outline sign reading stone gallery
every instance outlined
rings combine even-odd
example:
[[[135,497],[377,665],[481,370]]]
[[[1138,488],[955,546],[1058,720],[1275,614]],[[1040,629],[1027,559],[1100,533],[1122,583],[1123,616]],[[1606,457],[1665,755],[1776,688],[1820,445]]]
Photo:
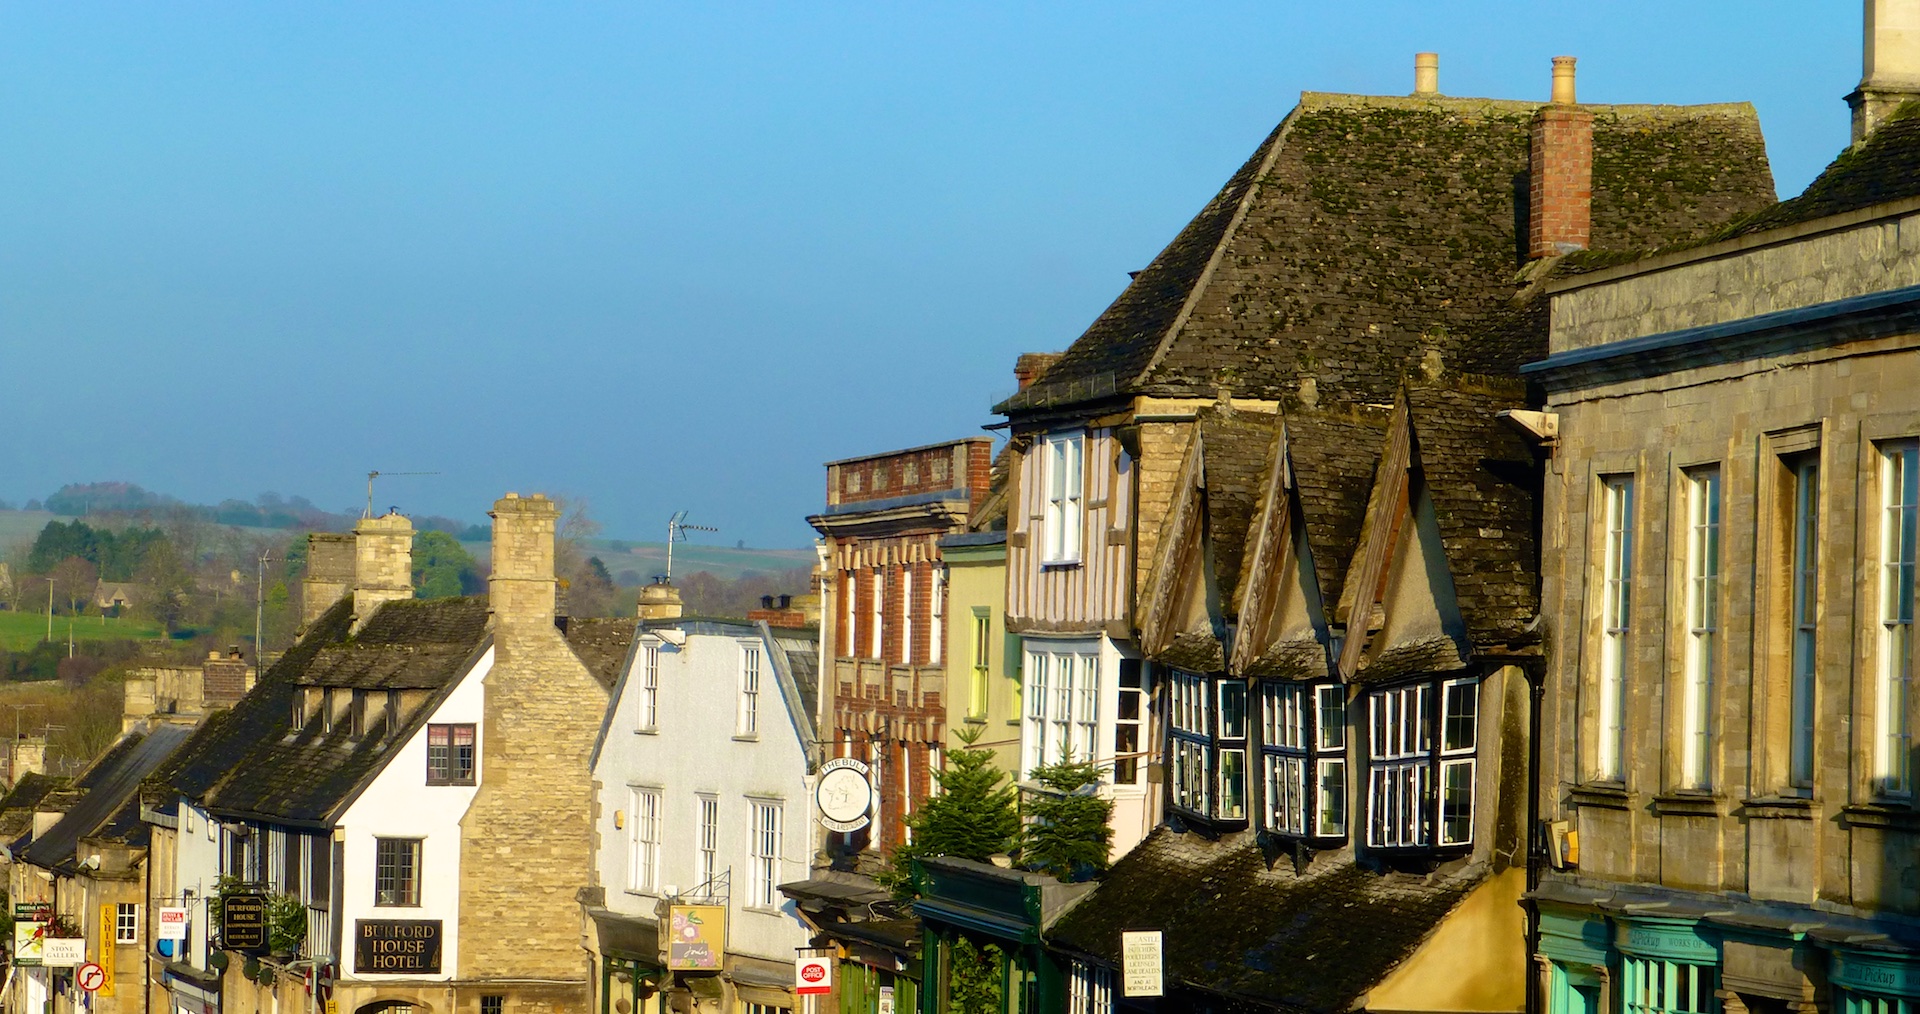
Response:
[[[396,974],[438,974],[441,969],[441,920],[356,920],[354,934],[355,973]]]

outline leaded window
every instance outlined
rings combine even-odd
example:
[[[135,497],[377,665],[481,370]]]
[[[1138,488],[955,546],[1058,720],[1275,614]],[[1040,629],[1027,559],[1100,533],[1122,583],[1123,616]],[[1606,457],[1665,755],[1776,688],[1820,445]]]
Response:
[[[1346,785],[1346,720],[1345,689],[1341,686],[1269,682],[1260,685],[1262,780],[1264,788],[1264,826],[1272,832],[1296,836],[1335,837],[1345,835]]]
[[[1389,849],[1465,846],[1472,843],[1476,791],[1479,681],[1462,679],[1417,683],[1369,693],[1368,845]]]

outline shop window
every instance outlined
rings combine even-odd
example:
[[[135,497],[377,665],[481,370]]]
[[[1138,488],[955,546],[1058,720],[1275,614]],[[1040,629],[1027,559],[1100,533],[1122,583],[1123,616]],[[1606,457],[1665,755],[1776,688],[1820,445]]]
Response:
[[[1113,993],[1114,974],[1112,969],[1079,961],[1073,961],[1069,983],[1068,1014],[1114,1014]]]
[[[1719,1008],[1717,996],[1715,967],[1673,961],[1627,957],[1622,960],[1621,993],[1623,1014],[1717,1014]]]

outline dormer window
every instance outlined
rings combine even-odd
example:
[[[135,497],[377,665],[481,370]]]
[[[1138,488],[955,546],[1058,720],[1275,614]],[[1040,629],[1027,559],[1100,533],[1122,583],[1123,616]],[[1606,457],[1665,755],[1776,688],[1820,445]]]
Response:
[[[1260,689],[1263,783],[1265,790],[1264,827],[1272,833],[1292,836],[1331,839],[1346,835],[1346,691],[1341,684],[1263,683]]]
[[[1393,849],[1465,846],[1472,844],[1477,765],[1478,679],[1456,679],[1424,682],[1377,691],[1368,695],[1370,729],[1368,787],[1368,844],[1374,848]]]
[[[1196,816],[1228,823],[1247,820],[1247,757],[1248,735],[1247,688],[1244,680],[1225,679],[1215,680],[1175,670],[1169,685],[1171,716],[1170,768],[1173,806]]]
[[[381,691],[368,691],[354,690],[352,705],[352,735],[359,738],[379,738],[387,733],[389,720],[388,693]]]

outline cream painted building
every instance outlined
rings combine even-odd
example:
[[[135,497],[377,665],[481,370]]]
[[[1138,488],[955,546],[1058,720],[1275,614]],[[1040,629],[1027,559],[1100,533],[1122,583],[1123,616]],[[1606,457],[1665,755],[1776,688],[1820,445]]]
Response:
[[[1907,1011],[1920,1001],[1920,808],[1916,808],[1913,732],[1920,719],[1912,628],[1920,485],[1920,107],[1914,97],[1920,3],[1868,0],[1865,92],[1881,101],[1902,81],[1908,105],[1881,104],[1857,145],[1799,196],[1737,224],[1714,241],[1554,284],[1549,357],[1528,369],[1547,391],[1547,413],[1533,424],[1550,442],[1543,554],[1550,665],[1543,722],[1540,808],[1556,863],[1533,896],[1540,928],[1538,971],[1549,1014],[1832,1011],[1836,1014]]]

